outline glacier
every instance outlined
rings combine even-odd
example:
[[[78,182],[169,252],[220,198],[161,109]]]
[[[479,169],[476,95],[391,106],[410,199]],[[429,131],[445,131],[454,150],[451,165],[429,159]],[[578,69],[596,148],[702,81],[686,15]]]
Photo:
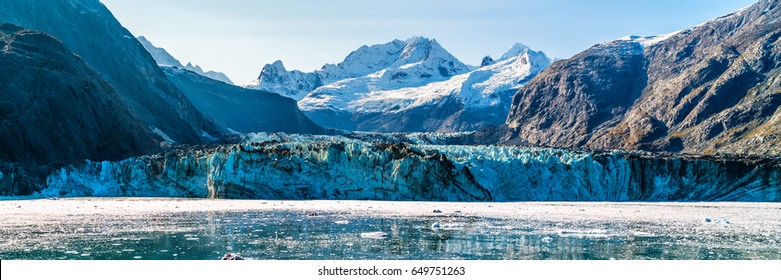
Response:
[[[778,160],[663,157],[624,152],[595,152],[510,146],[463,146],[438,144],[446,135],[429,137],[411,136],[401,143],[397,137],[372,134],[337,136],[314,136],[259,133],[248,135],[241,143],[183,148],[156,155],[144,156],[113,162],[87,162],[81,165],[60,168],[47,177],[45,187],[37,194],[44,197],[59,196],[149,196],[227,199],[281,199],[473,201],[781,201],[781,164]]]

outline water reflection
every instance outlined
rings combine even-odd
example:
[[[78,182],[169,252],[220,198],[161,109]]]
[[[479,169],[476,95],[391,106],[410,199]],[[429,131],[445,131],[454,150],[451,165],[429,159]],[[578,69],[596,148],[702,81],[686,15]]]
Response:
[[[559,260],[596,259],[781,259],[781,236],[721,230],[717,228],[704,229],[629,222],[594,223],[566,223],[457,216],[439,217],[401,217],[395,218],[351,215],[346,213],[309,213],[294,211],[274,211],[270,212],[202,212],[147,215],[138,217],[88,216],[69,219],[44,219],[26,225],[0,227],[0,259],[216,259],[229,252],[255,259],[555,259]]]

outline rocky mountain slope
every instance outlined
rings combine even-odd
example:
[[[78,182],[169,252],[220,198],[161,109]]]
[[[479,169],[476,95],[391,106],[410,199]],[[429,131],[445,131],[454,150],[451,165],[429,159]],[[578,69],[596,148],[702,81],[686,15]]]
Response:
[[[503,139],[507,142],[562,147],[582,147],[596,149],[633,149],[701,154],[733,154],[773,156],[781,156],[781,25],[781,6],[777,0],[762,0],[756,4],[734,13],[676,33],[652,37],[629,37],[595,46],[569,59],[557,62],[532,80],[515,95],[506,124],[509,131]]]
[[[40,31],[33,31],[11,24],[0,24],[0,136],[0,160],[33,164],[64,164],[78,162],[84,159],[99,160],[115,160],[158,151],[159,147],[150,132],[129,109],[111,85],[77,56],[68,50],[60,41]]]
[[[319,134],[326,132],[323,128],[316,125],[299,110],[294,100],[277,94],[242,88],[204,77],[191,71],[169,66],[162,67],[168,78],[172,82],[181,90],[195,107],[207,117],[215,121],[218,126],[233,133],[270,132],[301,133]]]
[[[97,0],[63,0],[59,1],[37,0],[4,0],[0,8],[0,22],[13,23],[30,29],[43,31],[62,41],[68,48],[96,71],[115,88],[129,108],[137,115],[146,126],[159,133],[158,140],[163,140],[163,135],[181,143],[202,143],[207,140],[200,136],[204,132],[215,135],[220,133],[214,124],[202,116],[187,100],[183,93],[170,83],[154,60],[133,35],[120,25],[108,9]]]
[[[142,45],[152,56],[159,66],[169,66],[190,71],[205,77],[233,85],[233,83],[224,73],[212,71],[205,71],[199,66],[188,62],[187,65],[182,65],[180,61],[175,58],[163,48],[157,47],[146,38],[143,35],[136,38]]]
[[[272,93],[238,87],[217,79],[211,78],[191,66],[182,66],[179,61],[163,49],[155,46],[143,37],[138,39],[152,55],[161,67],[170,81],[183,92],[189,101],[205,116],[216,123],[220,129],[229,133],[274,132],[297,133],[310,133],[315,134],[324,133],[325,129],[315,124],[300,112],[295,100]],[[208,138],[216,138],[204,132],[202,136]]]

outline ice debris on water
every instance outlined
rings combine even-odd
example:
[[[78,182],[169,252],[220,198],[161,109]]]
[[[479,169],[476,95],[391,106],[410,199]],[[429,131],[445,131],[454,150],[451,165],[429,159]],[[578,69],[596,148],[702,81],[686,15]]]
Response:
[[[431,225],[432,229],[437,230],[459,230],[464,229],[465,225],[458,223],[445,223],[443,224],[441,223],[436,222]]]
[[[559,236],[566,237],[575,237],[584,238],[588,237],[592,238],[599,237],[609,237],[610,235],[608,231],[597,229],[591,229],[587,230],[559,230]]]
[[[551,237],[547,237],[547,236],[541,239],[541,241],[545,243],[549,243],[552,242],[553,239]]]
[[[227,253],[220,259],[223,260],[244,260],[246,259],[237,254],[231,253]]]
[[[705,223],[713,223],[715,224],[728,225],[732,223],[727,219],[722,219],[706,217],[704,220]]]
[[[376,232],[365,232],[360,234],[361,238],[379,239],[383,239],[388,237],[388,234],[384,232],[378,231]]]

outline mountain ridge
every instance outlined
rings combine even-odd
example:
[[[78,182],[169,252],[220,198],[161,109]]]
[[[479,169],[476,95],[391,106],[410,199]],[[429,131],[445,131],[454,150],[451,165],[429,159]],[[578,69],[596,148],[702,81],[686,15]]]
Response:
[[[123,27],[106,7],[97,0],[78,0],[58,1],[36,0],[5,0],[0,8],[0,22],[12,23],[29,29],[43,31],[63,42],[72,52],[78,55],[116,89],[130,109],[152,130],[157,130],[181,143],[200,144],[209,141],[199,135],[201,131],[206,131],[210,134],[218,134],[216,127],[199,113],[177,88],[169,82],[162,71],[151,56],[128,30]],[[165,137],[157,137],[161,142]]]
[[[223,82],[230,85],[235,85],[224,73],[213,71],[204,71],[199,65],[194,65],[190,62],[183,66],[180,61],[172,56],[166,49],[155,46],[153,43],[143,36],[138,36],[137,39],[142,45],[152,56],[159,66],[170,66],[191,71],[202,76],[219,81]]]
[[[751,6],[691,28],[652,40],[645,37],[625,38],[597,45],[567,60],[557,62],[534,79],[516,94],[506,124],[509,131],[501,141],[507,143],[598,149],[612,149],[711,154],[760,154],[776,157],[781,154],[781,82],[779,71],[781,64],[781,22],[775,19],[781,17],[779,0],[763,0]]]

